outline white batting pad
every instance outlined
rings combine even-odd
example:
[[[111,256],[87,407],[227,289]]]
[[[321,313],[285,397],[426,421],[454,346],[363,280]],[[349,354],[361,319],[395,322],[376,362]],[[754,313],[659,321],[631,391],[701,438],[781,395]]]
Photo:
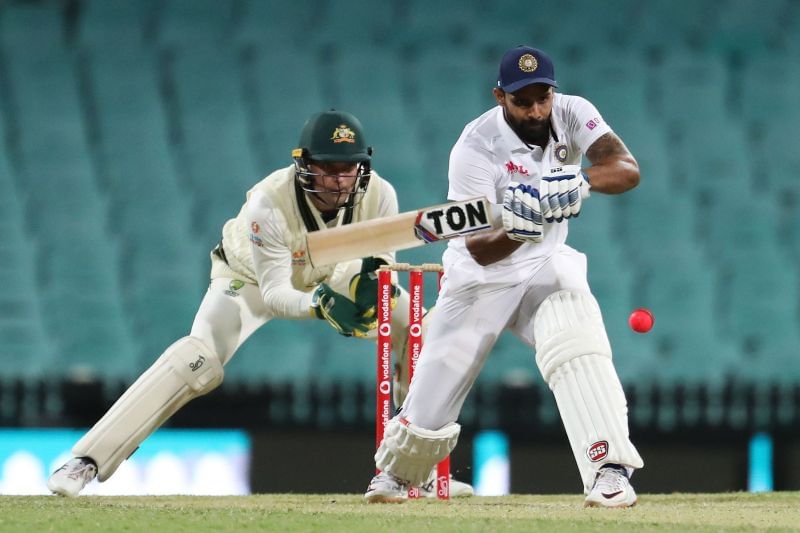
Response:
[[[534,321],[537,365],[554,394],[587,494],[591,488],[597,471],[605,463],[616,463],[635,468],[642,468],[644,463],[629,438],[626,399],[612,362],[611,351],[599,307],[591,294],[571,291],[560,291],[551,295],[541,304]]]
[[[103,482],[111,476],[122,462],[130,456],[147,437],[165,421],[190,400],[209,392],[219,385],[223,378],[223,367],[217,355],[198,339],[193,337],[184,337],[171,345],[127,390],[89,432],[84,435],[72,449],[72,453],[78,457],[88,456],[96,462],[98,469],[98,479]]]
[[[378,469],[388,472],[414,486],[418,486],[427,480],[434,466],[450,454],[455,447],[460,433],[460,425],[456,423],[451,423],[438,430],[428,430],[413,425],[399,417],[393,417],[387,425],[383,440],[375,455],[376,465]]]

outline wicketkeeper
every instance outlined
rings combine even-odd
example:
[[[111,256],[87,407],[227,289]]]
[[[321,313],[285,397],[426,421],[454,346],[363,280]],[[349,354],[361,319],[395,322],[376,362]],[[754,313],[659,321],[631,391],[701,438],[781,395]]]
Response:
[[[390,216],[399,212],[395,189],[370,168],[372,150],[366,143],[361,122],[349,112],[333,111],[314,114],[306,123],[300,135],[299,147],[292,152],[293,164],[271,173],[247,192],[247,200],[237,216],[224,224],[221,243],[211,252],[211,283],[196,315],[190,334],[174,342],[127,390],[108,411],[71,449],[75,457],[51,475],[47,485],[54,493],[76,497],[91,479],[107,480],[150,434],[189,401],[213,390],[222,383],[225,366],[245,340],[260,327],[274,318],[323,320],[344,336],[369,337],[376,325],[377,280],[375,271],[380,265],[395,260],[392,253],[329,266],[313,267],[307,257],[305,234],[373,218]],[[407,313],[393,313],[394,346],[404,346],[408,322]],[[471,486],[452,480],[450,489],[453,496],[473,494]],[[408,294],[398,286],[394,294],[401,307],[408,306]],[[265,357],[283,357],[265,348]],[[424,495],[435,497],[435,486]],[[407,360],[403,356],[395,358],[402,365]],[[396,395],[397,405],[403,401]]]

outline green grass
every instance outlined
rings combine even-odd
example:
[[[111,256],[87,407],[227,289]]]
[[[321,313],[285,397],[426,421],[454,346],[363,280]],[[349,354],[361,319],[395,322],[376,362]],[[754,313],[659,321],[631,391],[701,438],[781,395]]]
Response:
[[[306,495],[292,494],[237,497],[107,497],[85,496],[79,498],[0,496],[0,531],[149,531],[153,532],[174,531],[359,531],[381,532],[408,531],[594,531],[609,533],[619,531],[751,531],[755,529],[800,530],[800,492],[767,494],[706,494],[640,495],[639,504],[632,509],[584,509],[579,495],[480,497],[444,502],[420,500],[397,505],[366,505],[359,494]]]

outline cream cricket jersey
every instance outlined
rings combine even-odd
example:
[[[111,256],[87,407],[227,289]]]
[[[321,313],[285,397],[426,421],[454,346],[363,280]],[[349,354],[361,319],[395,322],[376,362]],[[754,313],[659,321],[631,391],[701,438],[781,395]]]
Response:
[[[247,199],[237,217],[224,224],[222,243],[226,261],[212,253],[211,279],[221,277],[238,279],[250,283],[258,284],[266,306],[276,317],[297,318],[308,318],[312,290],[322,281],[333,286],[346,286],[349,280],[339,279],[347,269],[347,264],[313,267],[308,260],[306,245],[306,227],[302,218],[295,188],[295,171],[293,165],[272,173],[247,192]],[[399,212],[395,189],[373,171],[367,190],[353,211],[352,222],[394,215]],[[344,210],[340,210],[338,216],[327,223],[323,221],[320,212],[307,200],[308,209],[321,231],[341,225],[344,218]],[[379,256],[393,263],[393,253]]]
[[[594,106],[585,98],[555,93],[551,116],[552,131],[550,139],[544,150],[537,146],[530,147],[519,138],[505,121],[502,106],[497,106],[486,112],[466,126],[451,152],[450,158],[448,199],[461,200],[484,195],[492,202],[502,205],[505,191],[510,181],[529,184],[537,188],[541,177],[550,174],[550,169],[564,165],[580,165],[583,155],[600,136],[611,131]],[[554,249],[566,242],[569,218],[559,223],[544,223],[544,242],[524,244],[507,257],[487,267],[481,267],[475,262],[475,269],[486,268],[493,271],[518,270],[520,263],[537,262],[553,253]],[[447,252],[470,256],[463,237],[450,240]]]

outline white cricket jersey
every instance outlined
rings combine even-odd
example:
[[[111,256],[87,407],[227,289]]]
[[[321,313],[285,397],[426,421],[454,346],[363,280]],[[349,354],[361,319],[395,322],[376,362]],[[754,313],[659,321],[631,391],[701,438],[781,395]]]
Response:
[[[314,267],[309,263],[306,245],[306,228],[295,188],[295,169],[292,165],[272,173],[247,192],[247,200],[237,217],[229,220],[224,226],[222,243],[225,259],[212,252],[212,278],[233,278],[249,283],[258,284],[265,304],[274,316],[289,318],[308,318],[313,288],[323,282],[338,286],[346,285],[350,281],[338,279],[348,270],[347,263]],[[393,187],[373,170],[367,190],[353,210],[352,222],[394,215],[398,213],[397,195]],[[343,224],[344,210],[340,210],[337,217],[326,223],[311,202],[305,201],[309,214],[321,230]],[[388,262],[393,262],[395,254],[380,254]]]
[[[552,133],[545,149],[525,144],[506,123],[501,106],[496,106],[467,124],[451,152],[449,167],[449,200],[461,200],[485,195],[491,202],[502,205],[506,188],[511,181],[530,184],[537,188],[541,177],[550,173],[550,169],[566,165],[580,165],[583,155],[600,136],[611,131],[595,107],[583,97],[555,93],[551,116]],[[521,264],[535,266],[566,241],[568,230],[568,218],[558,223],[544,223],[544,238],[542,243],[525,243],[507,257],[484,268],[472,261],[476,272],[486,269],[497,273],[505,271],[513,278],[513,272],[518,271]],[[456,254],[469,257],[464,238],[450,240],[444,259],[446,267],[449,255]]]

